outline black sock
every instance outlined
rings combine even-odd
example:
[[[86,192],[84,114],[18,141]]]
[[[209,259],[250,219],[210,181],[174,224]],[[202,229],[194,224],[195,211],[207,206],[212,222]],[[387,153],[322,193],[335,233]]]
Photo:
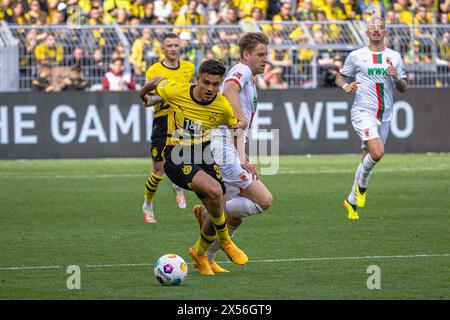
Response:
[[[359,190],[361,194],[364,194],[366,192],[367,188],[363,188],[358,185],[359,186]]]

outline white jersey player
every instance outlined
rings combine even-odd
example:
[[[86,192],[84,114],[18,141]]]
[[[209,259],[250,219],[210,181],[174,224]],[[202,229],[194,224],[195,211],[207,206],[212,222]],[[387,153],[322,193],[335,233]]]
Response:
[[[247,172],[241,165],[242,161],[235,146],[232,135],[227,127],[220,127],[212,132],[211,148],[215,161],[219,166],[222,177],[226,185],[228,196],[239,194],[240,190],[245,190],[252,182],[254,178],[251,172]],[[239,90],[239,99],[246,125],[244,129],[244,141],[247,141],[247,135],[257,107],[257,93],[255,84],[253,78],[253,73],[249,66],[241,62],[231,68],[227,74],[220,89],[222,93],[227,85],[232,82],[238,86]]]
[[[366,191],[370,177],[376,164],[384,156],[384,145],[387,139],[393,106],[393,92],[395,88],[401,92],[406,91],[406,74],[402,59],[399,53],[384,46],[384,39],[387,34],[383,18],[375,15],[368,21],[366,33],[369,39],[369,46],[351,52],[347,58],[336,80],[336,84],[347,93],[355,94],[355,100],[351,110],[351,119],[353,127],[363,143],[363,151],[362,160],[356,172],[352,190],[348,198],[344,201],[343,206],[347,211],[349,219],[360,219],[356,208],[365,206],[366,196]],[[346,80],[353,78],[357,79],[349,84]]]
[[[272,202],[272,195],[259,178],[259,174],[253,166],[249,164],[242,144],[239,149],[245,154],[240,154],[235,147],[234,139],[227,128],[220,128],[212,132],[211,149],[215,161],[218,165],[227,190],[227,200],[225,208],[228,228],[231,238],[242,221],[243,217],[249,216],[261,213],[269,208]],[[257,106],[257,96],[256,87],[253,79],[256,74],[263,73],[267,60],[267,48],[269,40],[265,34],[256,32],[248,32],[239,41],[241,61],[230,69],[225,78],[221,90],[230,102],[238,120],[238,127],[244,129],[245,140],[249,128],[252,122]],[[208,251],[208,256],[212,270],[216,272],[228,272],[217,265],[213,258],[220,247],[214,242]],[[194,213],[201,226],[205,212],[202,204],[193,208]]]

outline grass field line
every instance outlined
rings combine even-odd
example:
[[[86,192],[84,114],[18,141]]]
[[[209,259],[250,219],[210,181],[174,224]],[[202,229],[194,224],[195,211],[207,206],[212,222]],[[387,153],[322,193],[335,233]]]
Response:
[[[336,257],[323,257],[301,258],[275,259],[261,259],[249,260],[249,263],[271,263],[290,262],[313,261],[326,261],[349,260],[385,259],[405,259],[418,258],[441,257],[450,257],[450,253],[445,253],[441,254],[424,254],[402,255],[398,255],[384,256],[380,255],[374,256],[358,256]],[[137,263],[133,264],[126,263],[122,264],[98,264],[78,265],[82,268],[102,268],[125,267],[148,266],[152,266],[152,264],[146,263]],[[4,267],[0,267],[0,271],[17,270],[28,270],[51,269],[63,269],[69,266],[55,265],[51,265],[49,266],[26,266]],[[233,263],[227,259],[226,261],[216,261],[221,264]],[[189,266],[193,263],[188,262]]]
[[[71,174],[37,174],[29,173],[25,174],[22,172],[4,172],[0,173],[0,177],[19,180],[24,179],[28,180],[31,179],[89,179],[96,178],[94,179],[115,178],[135,178],[139,177],[143,178],[147,177],[147,173],[127,173],[105,174],[90,174],[74,172]],[[398,172],[419,172],[442,171],[446,171],[450,169],[450,166],[444,165],[438,165],[440,166],[426,167],[417,167],[403,168],[399,167],[383,168],[378,168],[377,172],[385,173]],[[355,169],[350,168],[348,169],[329,169],[307,170],[285,170],[283,169],[279,170],[277,174],[285,175],[286,174],[331,174],[350,173],[354,173]]]

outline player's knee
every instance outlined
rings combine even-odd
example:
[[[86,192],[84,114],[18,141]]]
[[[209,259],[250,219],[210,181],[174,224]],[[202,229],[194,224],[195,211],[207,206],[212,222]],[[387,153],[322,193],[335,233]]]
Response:
[[[372,159],[376,161],[377,161],[381,160],[384,155],[384,150],[376,150],[371,153],[371,155]]]
[[[159,168],[160,167],[156,168],[156,166],[153,170],[153,173],[161,177],[165,176],[164,175],[164,172],[163,167]]]
[[[265,211],[266,210],[271,206],[273,199],[272,194],[269,192],[257,202],[260,207]]]
[[[207,195],[209,199],[215,201],[219,201],[222,199],[223,195],[223,190],[220,184],[219,183],[215,183],[217,184],[210,185],[207,191]]]

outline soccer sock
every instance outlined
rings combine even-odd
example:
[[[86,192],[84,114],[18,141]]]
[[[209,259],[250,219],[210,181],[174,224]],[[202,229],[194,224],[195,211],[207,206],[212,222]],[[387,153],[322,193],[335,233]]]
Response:
[[[205,234],[202,230],[199,238],[196,243],[194,247],[195,252],[199,255],[201,256],[205,255],[207,251],[215,239],[216,237],[214,234],[213,236]]]
[[[350,204],[355,204],[356,202],[355,198],[356,192],[356,186],[360,178],[362,165],[362,163],[361,161],[356,171],[355,176],[354,183],[350,194],[347,199]]]
[[[213,224],[217,234],[217,238],[220,243],[222,243],[225,241],[230,240],[230,236],[229,235],[224,212],[222,212],[221,216],[217,218],[210,215],[211,221]]]
[[[208,258],[210,260],[214,259],[215,256],[220,247],[218,242],[217,240],[212,243],[207,252]],[[234,227],[228,225],[228,232],[231,240],[233,238],[237,229],[238,228]]]
[[[378,161],[373,160],[369,153],[364,157],[364,158],[362,162],[361,172],[359,181],[358,181],[360,188],[367,188],[369,180],[374,168]]]
[[[238,197],[227,201],[226,204],[226,211],[230,216],[239,217],[244,217],[262,213],[264,210],[256,203],[247,198],[243,197]]]
[[[144,192],[145,200],[147,203],[151,203],[158,186],[159,182],[164,178],[153,173],[148,177],[145,187]]]

